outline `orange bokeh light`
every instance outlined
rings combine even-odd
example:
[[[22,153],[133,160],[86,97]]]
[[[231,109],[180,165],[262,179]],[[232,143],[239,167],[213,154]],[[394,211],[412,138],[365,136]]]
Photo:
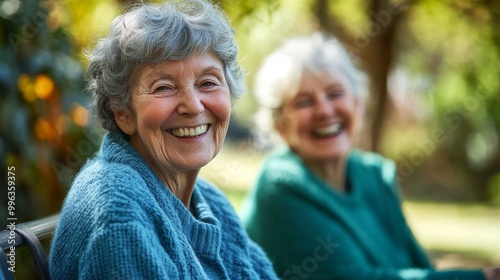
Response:
[[[19,77],[18,82],[18,87],[21,92],[23,97],[27,102],[31,102],[35,101],[37,97],[36,96],[31,78],[27,74],[23,74]]]
[[[43,100],[47,99],[53,94],[55,86],[53,80],[48,76],[43,74],[39,74],[35,79],[34,84],[34,91],[37,97]]]
[[[49,140],[53,139],[55,135],[55,131],[54,130],[50,124],[46,119],[40,119],[36,122],[35,127],[35,129],[36,137],[41,140]]]
[[[82,127],[87,125],[89,120],[89,112],[86,108],[79,104],[75,104],[72,109],[72,119],[74,123]]]

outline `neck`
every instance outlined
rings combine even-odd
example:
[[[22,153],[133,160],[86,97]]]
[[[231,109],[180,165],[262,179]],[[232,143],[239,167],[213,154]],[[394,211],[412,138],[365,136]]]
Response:
[[[346,155],[339,158],[319,161],[312,161],[304,160],[305,164],[317,175],[324,180],[327,184],[336,189],[342,192],[346,192],[345,168],[347,155]]]
[[[191,199],[195,184],[199,171],[199,169],[190,171],[180,172],[173,172],[169,169],[160,170],[153,167],[153,170],[163,183],[183,204],[189,210]]]
[[[158,165],[140,145],[134,145],[132,140],[132,145],[136,148],[143,157],[148,165],[159,178],[168,189],[180,200],[187,209],[189,209],[191,197],[194,190],[195,183],[200,169],[191,170],[187,171],[179,171],[174,168],[169,167],[165,167]]]

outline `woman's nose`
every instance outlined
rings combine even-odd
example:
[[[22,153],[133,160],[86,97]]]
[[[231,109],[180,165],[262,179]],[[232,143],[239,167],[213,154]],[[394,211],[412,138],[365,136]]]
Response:
[[[196,116],[202,113],[204,109],[204,106],[200,99],[200,93],[194,89],[188,89],[190,90],[185,90],[181,92],[178,96],[178,103],[177,110],[178,114],[183,115],[192,116]]]
[[[334,113],[335,112],[334,107],[330,101],[327,97],[326,94],[322,94],[317,98],[315,106],[315,110],[314,110],[317,116],[327,116]]]

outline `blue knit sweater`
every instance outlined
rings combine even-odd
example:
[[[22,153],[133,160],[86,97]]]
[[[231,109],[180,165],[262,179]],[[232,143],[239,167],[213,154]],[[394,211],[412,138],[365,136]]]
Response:
[[[227,198],[219,191],[205,181],[197,180],[192,197],[192,212],[188,211],[180,201],[168,190],[151,170],[136,150],[118,132],[105,135],[101,148],[96,157],[88,162],[76,178],[65,200],[50,253],[50,272],[54,280],[61,279],[276,279],[271,265],[262,250],[248,238]]]

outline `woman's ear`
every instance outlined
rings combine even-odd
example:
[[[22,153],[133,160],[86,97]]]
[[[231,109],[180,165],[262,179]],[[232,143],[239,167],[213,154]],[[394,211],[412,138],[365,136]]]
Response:
[[[363,99],[360,97],[356,97],[354,103],[355,101],[355,126],[356,134],[358,134],[361,132],[363,124],[365,111],[365,103]]]
[[[363,120],[365,111],[365,104],[364,100],[360,97],[356,97],[358,98],[355,98],[355,102],[357,118],[360,120]]]
[[[117,110],[113,110],[114,117],[117,124],[122,131],[128,135],[131,135],[135,133],[136,129],[136,124],[135,119],[132,112],[130,110],[126,109],[121,109]]]
[[[274,128],[278,134],[282,137],[280,138],[286,139],[286,121],[284,117],[282,115],[274,120]]]

